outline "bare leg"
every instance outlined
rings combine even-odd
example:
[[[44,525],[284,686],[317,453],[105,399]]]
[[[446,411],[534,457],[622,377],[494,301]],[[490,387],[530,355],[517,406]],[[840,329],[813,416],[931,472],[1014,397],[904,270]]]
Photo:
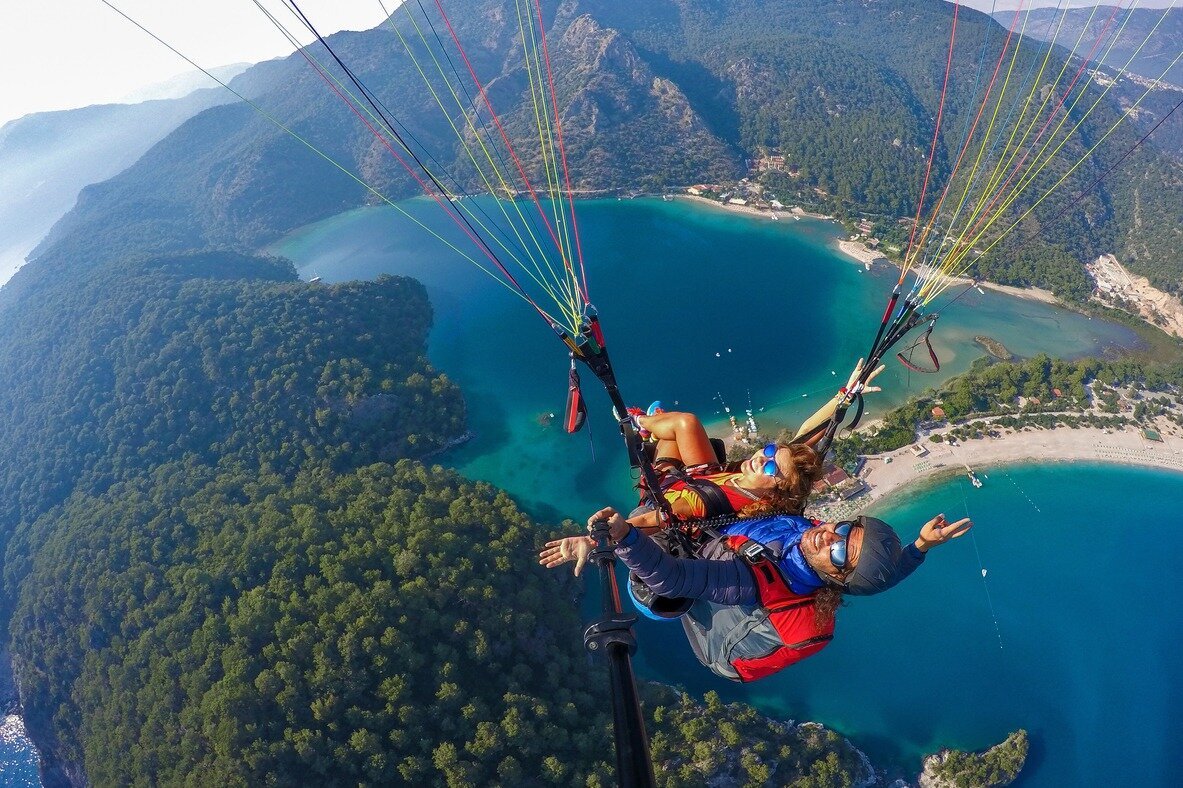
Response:
[[[659,458],[666,457],[680,460],[687,465],[697,465],[716,461],[715,451],[705,430],[699,419],[694,414],[681,412],[669,412],[646,416],[637,416],[637,422],[651,433],[657,440],[655,456]]]

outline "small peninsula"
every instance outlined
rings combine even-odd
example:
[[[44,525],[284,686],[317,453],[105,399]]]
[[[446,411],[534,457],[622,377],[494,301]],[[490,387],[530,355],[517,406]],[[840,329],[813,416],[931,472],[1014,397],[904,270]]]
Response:
[[[983,752],[969,753],[953,750],[943,750],[939,753],[925,758],[923,771],[918,780],[919,788],[992,788],[1011,784],[1016,778],[1025,763],[1029,749],[1028,734],[1021,728],[999,744]]]

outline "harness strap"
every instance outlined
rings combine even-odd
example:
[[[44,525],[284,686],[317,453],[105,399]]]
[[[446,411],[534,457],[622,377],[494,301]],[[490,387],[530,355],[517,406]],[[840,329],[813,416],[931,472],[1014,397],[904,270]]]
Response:
[[[717,484],[709,479],[701,478],[693,478],[686,482],[686,486],[699,495],[703,502],[708,517],[723,514],[733,513],[735,509],[724,490]]]

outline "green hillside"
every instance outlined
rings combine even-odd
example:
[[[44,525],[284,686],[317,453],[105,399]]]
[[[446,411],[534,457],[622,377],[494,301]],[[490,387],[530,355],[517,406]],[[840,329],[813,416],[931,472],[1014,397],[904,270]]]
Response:
[[[897,220],[914,214],[941,88],[953,7],[941,0],[878,3],[769,0],[654,0],[639,6],[602,0],[546,5],[554,59],[563,64],[556,82],[575,189],[588,190],[672,189],[696,181],[736,179],[744,174],[743,160],[776,149],[800,170],[797,179],[771,178],[768,185],[785,198],[840,215],[869,214],[880,219],[889,239]],[[44,265],[17,277],[18,290],[59,269],[63,257],[118,255],[130,248],[170,253],[213,246],[251,250],[301,225],[373,199],[366,191],[244,105],[210,110],[184,125],[121,176],[89,189],[36,253]],[[1121,127],[996,253],[982,260],[979,273],[1004,283],[1045,285],[1070,298],[1083,298],[1091,287],[1080,264],[1106,251],[1168,290],[1180,288],[1180,228],[1183,224],[1183,164],[1148,145],[1069,210],[1067,205],[1138,139],[1134,127]],[[254,68],[235,81],[247,95],[391,197],[410,196],[419,188],[296,56]],[[485,189],[458,151],[456,140],[391,29],[333,36],[334,47],[459,185]],[[457,30],[512,135],[522,142],[532,111],[511,15],[494,0],[464,0],[450,6]],[[959,22],[950,91],[934,173],[938,184],[948,175],[976,105],[985,52],[999,45],[1005,32],[990,17],[965,10]],[[1118,103],[1107,99],[1062,149],[1042,177],[1007,213],[1012,219],[1024,211],[1119,117]],[[1044,55],[1043,45],[1027,43],[1013,69],[1026,74]],[[1102,88],[1091,83],[1066,122],[1074,125]],[[1063,53],[1053,53],[1046,73],[1057,74]]]

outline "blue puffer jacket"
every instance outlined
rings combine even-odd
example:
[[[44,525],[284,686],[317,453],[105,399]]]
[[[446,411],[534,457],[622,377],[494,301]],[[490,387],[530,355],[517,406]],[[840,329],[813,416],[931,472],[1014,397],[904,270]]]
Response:
[[[808,566],[798,545],[804,533],[816,524],[803,516],[777,515],[769,517],[748,519],[722,528],[724,536],[741,535],[759,543],[771,550],[776,559],[776,563],[793,591],[798,594],[804,595],[822,586],[824,582],[816,572]]]
[[[747,565],[735,555],[721,548],[703,557],[715,560],[676,559],[665,552],[648,536],[634,529],[616,547],[617,554],[629,569],[659,596],[699,598],[725,605],[749,604],[757,601],[757,585]],[[741,521],[724,529],[724,536],[743,535],[768,547],[776,557],[778,565],[794,592],[804,595],[820,587],[824,582],[805,562],[798,546],[802,536],[814,524],[806,518],[786,514]]]

